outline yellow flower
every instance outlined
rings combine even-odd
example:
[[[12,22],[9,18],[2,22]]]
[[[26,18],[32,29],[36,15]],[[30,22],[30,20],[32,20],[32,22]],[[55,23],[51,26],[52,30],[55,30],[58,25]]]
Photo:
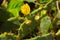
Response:
[[[38,15],[36,15],[35,18],[35,20],[39,20],[40,16]]]
[[[30,20],[26,20],[26,24],[31,24],[32,21]]]
[[[41,14],[46,14],[47,10],[43,10],[42,9]]]
[[[4,32],[4,35],[7,35],[7,32]]]
[[[30,13],[30,8],[28,4],[27,3],[22,6],[21,7],[21,12],[25,15],[31,14]]]

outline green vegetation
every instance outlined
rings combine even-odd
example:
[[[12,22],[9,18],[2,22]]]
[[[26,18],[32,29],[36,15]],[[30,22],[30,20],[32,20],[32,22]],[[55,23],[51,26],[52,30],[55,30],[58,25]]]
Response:
[[[59,8],[60,4],[60,0],[2,0],[0,6],[0,40],[60,40],[60,9]]]

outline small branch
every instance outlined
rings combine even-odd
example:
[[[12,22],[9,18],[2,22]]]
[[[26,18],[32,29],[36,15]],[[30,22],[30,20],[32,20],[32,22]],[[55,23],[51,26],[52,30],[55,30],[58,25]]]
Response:
[[[59,14],[60,12],[58,0],[56,2],[56,4],[58,12]]]
[[[0,4],[4,7],[7,7],[7,2],[8,4],[7,0],[3,0],[2,4]]]
[[[59,13],[59,5],[58,0],[56,2],[57,9]]]
[[[42,10],[42,9],[47,7],[53,0],[51,0],[47,3],[46,4],[44,7],[40,7],[37,9],[31,12],[32,13],[28,15],[30,15],[34,14],[39,11]]]
[[[59,20],[60,18],[60,11],[59,6],[59,2],[60,1],[56,0],[56,4],[58,12],[57,17]]]
[[[41,5],[37,2],[33,2],[34,4],[39,5]]]

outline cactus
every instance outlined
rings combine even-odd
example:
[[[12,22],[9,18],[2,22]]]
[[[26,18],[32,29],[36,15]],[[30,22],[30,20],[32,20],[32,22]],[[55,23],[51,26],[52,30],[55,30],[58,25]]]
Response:
[[[56,5],[54,3],[56,2],[54,0],[9,0],[9,2],[7,3],[7,7],[5,9],[0,9],[0,22],[4,22],[2,24],[0,24],[1,30],[2,30],[1,34],[0,34],[0,40],[53,40],[53,38],[55,35],[53,36],[52,34],[54,34],[55,30],[53,28],[54,25],[53,25],[55,23],[54,21],[55,21],[56,18],[55,18],[55,15],[52,14],[54,16],[53,18],[51,17],[51,10],[53,10],[55,12],[56,11],[56,7],[55,7]],[[29,3],[33,3],[36,6],[33,9],[31,9],[31,6],[32,4]],[[57,36],[60,35],[59,33],[59,31],[56,33]],[[53,5],[54,4],[54,6],[52,7],[51,5]],[[8,31],[10,32],[8,33]],[[5,32],[4,34],[3,32]],[[51,32],[53,33],[51,34]],[[35,2],[35,1],[37,1]],[[50,9],[50,8],[52,8]],[[7,15],[9,15],[7,16]],[[60,24],[58,23],[58,24]],[[10,29],[10,28],[12,28]],[[54,7],[54,8],[53,8]],[[55,8],[55,9],[54,8]],[[48,9],[49,9],[49,10]],[[56,12],[57,13],[57,12]],[[50,13],[50,14],[49,13]],[[57,29],[57,28],[56,28]],[[10,31],[11,31],[11,32]],[[29,38],[28,38],[29,37]]]
[[[16,40],[16,36],[14,34],[5,32],[6,33],[1,34],[0,36],[0,40]]]
[[[33,38],[27,39],[25,40],[53,40],[53,36],[50,34],[44,34],[41,36],[37,36]]]
[[[32,22],[27,21],[23,22],[20,26],[19,31],[18,29],[18,33],[21,37],[20,38],[26,37],[28,35],[33,31],[34,31],[35,28],[39,25],[39,21],[35,21],[33,17],[32,21],[31,19],[28,19]],[[29,23],[28,24],[28,22],[29,22]],[[27,34],[27,32],[28,32],[28,33]]]
[[[32,21],[31,24],[26,24],[26,21],[22,23],[20,26],[20,27],[18,31],[19,36],[20,34],[20,39],[22,40],[24,36],[25,38],[27,35],[33,31],[34,31],[35,28],[39,25],[40,21],[38,20],[37,22],[34,18],[36,14],[36,12],[39,12],[37,11],[41,10],[47,6],[47,4],[49,4],[48,2],[43,8],[39,8],[35,10],[32,12],[30,12],[32,13],[28,15],[26,20],[27,20],[27,19]],[[28,32],[28,33],[27,34],[27,32]]]

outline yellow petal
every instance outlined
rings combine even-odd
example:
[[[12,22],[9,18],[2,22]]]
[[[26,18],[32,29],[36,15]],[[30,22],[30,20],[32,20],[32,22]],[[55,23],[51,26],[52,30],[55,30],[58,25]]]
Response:
[[[47,10],[43,10],[42,9],[41,14],[46,14]]]
[[[35,20],[39,20],[40,16],[38,15],[36,15],[35,18]]]
[[[30,14],[30,8],[28,4],[27,3],[21,6],[21,14],[22,12],[25,16],[26,15]]]
[[[32,21],[30,20],[26,20],[26,24],[31,24]]]
[[[60,35],[60,28],[57,33],[56,34],[56,35]]]

